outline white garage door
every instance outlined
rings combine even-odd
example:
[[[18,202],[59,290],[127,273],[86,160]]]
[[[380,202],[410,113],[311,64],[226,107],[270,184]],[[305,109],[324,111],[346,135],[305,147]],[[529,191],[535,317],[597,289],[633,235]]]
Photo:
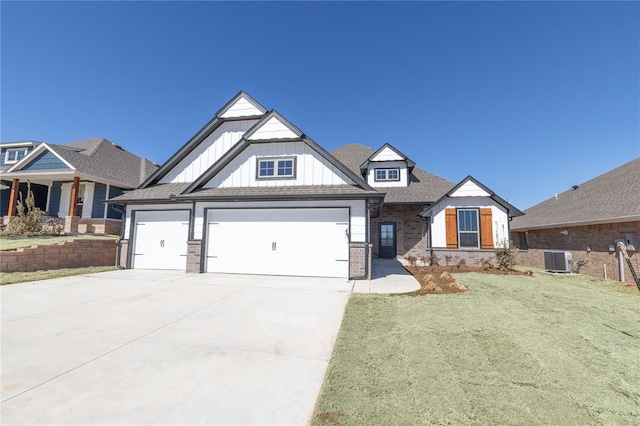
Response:
[[[186,270],[187,246],[189,224],[189,211],[144,211],[135,213],[133,268],[140,269],[169,269]]]
[[[334,277],[348,277],[349,230],[349,210],[342,208],[306,208],[304,209],[242,209],[210,210],[207,219],[207,272]]]

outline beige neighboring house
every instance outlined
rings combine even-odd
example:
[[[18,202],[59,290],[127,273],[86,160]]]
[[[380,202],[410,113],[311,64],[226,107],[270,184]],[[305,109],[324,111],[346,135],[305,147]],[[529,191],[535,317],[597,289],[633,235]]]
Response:
[[[520,249],[519,260],[521,264],[545,268],[545,251],[559,251],[569,253],[571,270],[575,271],[579,262],[583,264],[579,272],[603,278],[605,271],[608,278],[622,280],[621,270],[626,281],[634,281],[625,261],[620,269],[620,257],[615,243],[620,240],[624,240],[635,270],[640,271],[640,258],[638,254],[638,239],[640,235],[640,157],[632,161],[559,194],[526,210],[524,215],[514,219],[511,225],[512,239]]]

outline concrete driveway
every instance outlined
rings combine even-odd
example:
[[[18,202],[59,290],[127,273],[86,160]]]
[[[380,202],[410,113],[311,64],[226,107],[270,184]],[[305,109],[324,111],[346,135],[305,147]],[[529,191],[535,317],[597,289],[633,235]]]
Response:
[[[124,270],[0,287],[2,311],[1,320],[1,420],[3,425],[23,424],[305,424],[311,416],[325,373],[353,283],[338,279],[190,274],[178,272]]]

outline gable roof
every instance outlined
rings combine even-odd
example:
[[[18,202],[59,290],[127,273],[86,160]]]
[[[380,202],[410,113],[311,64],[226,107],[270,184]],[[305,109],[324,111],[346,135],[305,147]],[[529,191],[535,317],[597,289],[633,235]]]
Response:
[[[586,224],[620,222],[640,220],[640,157],[621,166],[574,187],[534,206],[526,210],[524,216],[514,219],[511,225],[512,230],[522,230]]]
[[[249,95],[242,90],[228,102],[219,110],[215,114],[213,118],[193,136],[171,157],[139,186],[139,188],[144,188],[157,183],[185,158],[194,149],[219,127],[224,123],[229,121],[248,120],[261,118],[268,110]],[[237,116],[222,118],[239,100],[245,100],[255,107],[257,110],[261,111],[262,115],[241,116]]]
[[[375,193],[376,191],[356,173],[347,167],[306,135],[275,110],[271,110],[258,121],[255,125],[250,128],[240,140],[215,163],[191,184],[185,190],[182,194],[188,194],[200,189],[216,175],[224,169],[230,162],[251,145],[259,143],[289,142],[293,141],[305,143],[322,157],[351,179],[353,180],[356,185],[365,190]],[[296,136],[295,138],[279,139],[253,139],[253,137],[265,123],[267,123],[274,118],[278,120]]]
[[[470,175],[468,175],[440,198],[434,202],[432,206],[425,208],[420,214],[421,217],[428,217],[432,207],[439,203],[446,198],[451,197],[463,186],[468,182],[472,182],[488,194],[490,198],[507,210],[508,217],[515,217],[523,215],[524,213],[508,202],[500,197],[493,191],[489,188]]]
[[[51,152],[77,173],[115,183],[125,188],[135,188],[157,168],[155,164],[148,160],[137,156],[123,149],[104,138],[93,138],[60,145],[42,143],[35,149],[7,170],[4,174],[19,173],[23,167],[29,164],[43,152],[47,150]]]
[[[405,161],[410,172],[415,167],[415,163],[411,160],[404,154],[388,143],[385,144],[368,157],[360,166],[360,170],[363,175],[367,170],[369,164],[374,161],[375,157],[383,151],[388,148],[395,153]]]
[[[409,179],[409,185],[405,187],[389,187],[379,188],[387,192],[384,200],[385,204],[428,204],[438,199],[453,187],[454,183],[427,172],[415,166],[410,172]],[[333,156],[339,161],[355,173],[361,175],[362,170],[360,166],[374,156],[376,152],[382,150],[375,151],[371,148],[360,144],[349,144],[338,148],[332,152]]]

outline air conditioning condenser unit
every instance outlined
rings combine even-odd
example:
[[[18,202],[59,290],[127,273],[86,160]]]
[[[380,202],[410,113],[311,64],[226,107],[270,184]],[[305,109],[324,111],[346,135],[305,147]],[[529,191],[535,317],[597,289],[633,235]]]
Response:
[[[572,256],[571,252],[557,251],[544,251],[544,258],[545,270],[552,272],[558,272],[571,273],[571,264]]]

